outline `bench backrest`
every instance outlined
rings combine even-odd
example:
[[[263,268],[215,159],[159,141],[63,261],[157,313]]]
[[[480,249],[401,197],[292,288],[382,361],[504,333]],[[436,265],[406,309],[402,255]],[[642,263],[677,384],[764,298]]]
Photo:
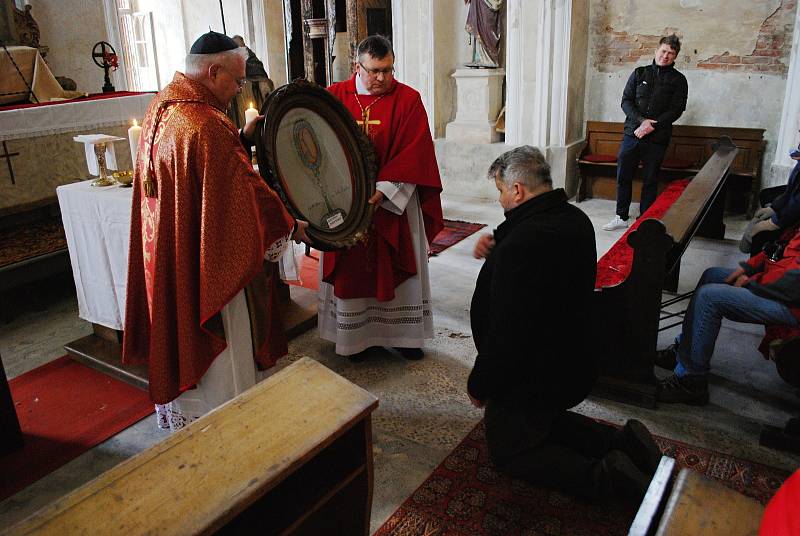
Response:
[[[674,125],[670,144],[665,155],[665,159],[683,160],[691,163],[690,169],[700,169],[713,153],[712,144],[722,136],[728,136],[739,149],[739,153],[731,168],[731,174],[753,177],[759,177],[766,140],[762,139],[765,129],[755,128],[722,127],[687,125]],[[620,122],[587,121],[587,143],[581,155],[617,155],[622,141],[624,124]]]

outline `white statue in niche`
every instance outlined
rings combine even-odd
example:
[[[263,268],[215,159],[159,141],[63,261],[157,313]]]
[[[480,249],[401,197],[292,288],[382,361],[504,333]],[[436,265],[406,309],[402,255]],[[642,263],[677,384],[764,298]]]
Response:
[[[503,34],[502,29],[502,12],[503,0],[464,0],[469,6],[465,29],[469,33],[473,51],[472,61],[465,66],[472,68],[498,68],[501,63],[501,46]]]

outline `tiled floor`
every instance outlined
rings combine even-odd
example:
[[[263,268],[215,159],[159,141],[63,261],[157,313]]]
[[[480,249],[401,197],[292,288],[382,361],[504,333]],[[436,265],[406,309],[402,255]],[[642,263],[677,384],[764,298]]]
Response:
[[[426,348],[426,359],[413,363],[378,351],[364,363],[353,364],[335,355],[332,344],[321,341],[313,331],[292,342],[289,356],[279,367],[303,355],[312,357],[379,397],[380,405],[373,417],[375,448],[375,481],[372,523],[376,529],[478,421],[482,414],[470,405],[464,387],[475,353],[469,325],[469,303],[481,262],[471,258],[476,234],[430,260],[436,337]],[[620,423],[633,416],[645,422],[655,433],[793,471],[800,463],[800,456],[785,454],[758,446],[758,433],[763,423],[780,424],[798,411],[800,404],[794,391],[777,377],[773,364],[762,359],[756,348],[761,335],[761,328],[725,322],[718,342],[711,378],[711,402],[707,407],[668,406],[652,411],[598,399],[589,399],[576,408],[582,413]],[[18,304],[24,312],[9,324],[0,326],[0,353],[11,378],[62,354],[61,345],[91,331],[85,322],[78,319],[75,298],[68,284],[61,283],[36,311],[25,303]],[[166,437],[156,429],[153,419],[145,419],[0,504],[0,526],[5,526],[29,514],[133,454]],[[728,241],[695,240],[683,258],[680,290],[692,289],[704,267],[715,265],[734,265],[740,257],[734,239],[740,235],[745,223],[743,216],[728,218]],[[449,194],[444,199],[445,217],[496,225],[504,218],[497,202]],[[613,201],[589,200],[578,205],[590,216],[597,230],[598,257],[623,233],[598,230],[613,214]],[[661,335],[662,346],[668,344],[678,328]]]

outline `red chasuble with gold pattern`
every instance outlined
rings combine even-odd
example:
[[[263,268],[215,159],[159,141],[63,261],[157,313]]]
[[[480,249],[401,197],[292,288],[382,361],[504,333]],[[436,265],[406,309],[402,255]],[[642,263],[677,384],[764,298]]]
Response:
[[[173,81],[153,99],[144,120],[135,170],[123,348],[124,363],[148,363],[151,399],[157,403],[167,403],[196,384],[226,345],[219,312],[235,295],[264,275],[265,253],[292,232],[294,222],[279,199],[254,170],[233,125],[225,115],[223,106],[200,84],[177,72]],[[266,334],[274,330],[277,314],[254,315],[251,307],[251,332],[262,335],[254,338],[253,356],[264,367],[274,363],[276,348]]]
[[[377,154],[379,167],[377,180],[416,184],[427,237],[429,244],[444,226],[440,198],[442,187],[426,113],[418,91],[395,80],[389,92],[380,96],[356,95],[355,75],[348,80],[331,85],[328,90],[340,100],[367,132]],[[416,273],[416,264],[412,238],[406,214],[397,215],[380,208],[374,214],[372,227],[367,242],[347,250],[325,253],[323,281],[333,285],[335,295],[343,299],[375,297],[381,302],[394,299],[394,288]]]

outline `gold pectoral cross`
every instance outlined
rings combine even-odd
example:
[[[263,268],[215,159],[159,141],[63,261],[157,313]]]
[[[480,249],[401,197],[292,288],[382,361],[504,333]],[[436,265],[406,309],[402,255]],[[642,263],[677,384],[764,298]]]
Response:
[[[358,125],[360,125],[366,135],[369,135],[369,129],[370,125],[380,125],[382,121],[378,120],[370,120],[370,111],[368,107],[363,113],[361,121],[356,121]]]

